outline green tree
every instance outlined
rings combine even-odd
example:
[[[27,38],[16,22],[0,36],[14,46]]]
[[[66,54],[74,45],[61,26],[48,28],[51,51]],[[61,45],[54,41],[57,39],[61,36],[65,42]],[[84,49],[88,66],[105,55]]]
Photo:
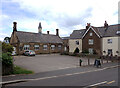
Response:
[[[9,44],[7,44],[5,42],[0,42],[1,45],[0,45],[0,49],[2,47],[2,50],[1,51],[3,52],[1,53],[2,55],[0,56],[0,62],[2,62],[2,75],[11,74],[13,72],[13,59],[11,55],[13,50],[13,46]],[[2,56],[2,57],[1,57]]]
[[[2,52],[5,53],[10,52],[11,54],[13,50],[13,46],[9,44],[7,44],[4,42],[2,42]]]

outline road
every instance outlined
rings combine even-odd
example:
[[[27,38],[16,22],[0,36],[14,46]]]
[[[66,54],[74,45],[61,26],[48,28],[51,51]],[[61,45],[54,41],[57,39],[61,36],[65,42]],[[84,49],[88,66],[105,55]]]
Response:
[[[24,82],[13,84],[6,85],[6,88],[8,87],[9,88],[11,86],[13,88],[15,88],[17,86],[85,86],[82,88],[87,88],[91,86],[114,86],[118,86],[118,68],[113,68],[107,69],[99,68],[97,69],[88,71],[80,72],[77,70],[73,72],[71,70],[73,70],[72,69],[65,70],[70,73],[66,73],[64,72],[58,75],[54,75],[46,77],[37,78],[33,80],[25,82]],[[74,68],[74,70],[77,69],[79,68]],[[71,71],[67,71],[69,70]],[[94,87],[96,88],[98,87]],[[116,87],[112,87],[114,88]]]

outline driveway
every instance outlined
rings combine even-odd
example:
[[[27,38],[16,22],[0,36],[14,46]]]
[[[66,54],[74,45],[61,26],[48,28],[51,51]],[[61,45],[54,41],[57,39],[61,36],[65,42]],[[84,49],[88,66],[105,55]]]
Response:
[[[56,54],[42,54],[44,55],[39,55],[28,57],[30,56],[15,56],[14,59],[15,60],[14,63],[15,64],[19,66],[27,69],[30,70],[34,71],[36,73],[48,71],[63,69],[70,68],[78,67],[79,65],[79,59],[82,59],[83,63],[82,62],[82,66],[88,65],[88,59],[86,58],[81,58],[72,56],[68,56]],[[94,63],[94,59],[90,59],[90,64],[93,64]],[[106,62],[105,60],[104,63]]]

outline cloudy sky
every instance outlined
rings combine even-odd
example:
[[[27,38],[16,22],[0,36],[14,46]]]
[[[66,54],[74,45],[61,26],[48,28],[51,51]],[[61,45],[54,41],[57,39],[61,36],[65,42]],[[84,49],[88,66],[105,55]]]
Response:
[[[0,8],[0,12],[3,14],[0,14],[0,36],[0,40],[3,40],[4,38],[4,37],[8,36],[10,37],[13,30],[13,22],[16,21],[17,23],[17,30],[21,31],[36,32],[37,34],[38,30],[38,25],[40,21],[42,25],[42,32],[45,33],[49,30],[51,35],[56,33],[55,29],[58,28],[60,33],[60,36],[69,36],[72,32],[74,30],[84,29],[86,25],[86,23],[91,23],[92,26],[103,26],[105,20],[107,21],[109,25],[117,24],[118,22],[118,1],[120,0],[1,0],[2,4]]]

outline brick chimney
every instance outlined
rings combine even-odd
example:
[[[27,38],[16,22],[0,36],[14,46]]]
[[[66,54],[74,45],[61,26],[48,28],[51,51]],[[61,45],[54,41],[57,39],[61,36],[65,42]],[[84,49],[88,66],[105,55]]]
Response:
[[[87,23],[86,29],[88,29],[90,27],[90,23]]]
[[[56,35],[59,36],[59,29],[56,29]]]
[[[107,21],[105,21],[104,26],[104,28],[108,28],[108,24]]]
[[[17,31],[17,22],[13,22],[13,32],[16,31]]]
[[[49,31],[47,31],[47,34],[49,34]]]

